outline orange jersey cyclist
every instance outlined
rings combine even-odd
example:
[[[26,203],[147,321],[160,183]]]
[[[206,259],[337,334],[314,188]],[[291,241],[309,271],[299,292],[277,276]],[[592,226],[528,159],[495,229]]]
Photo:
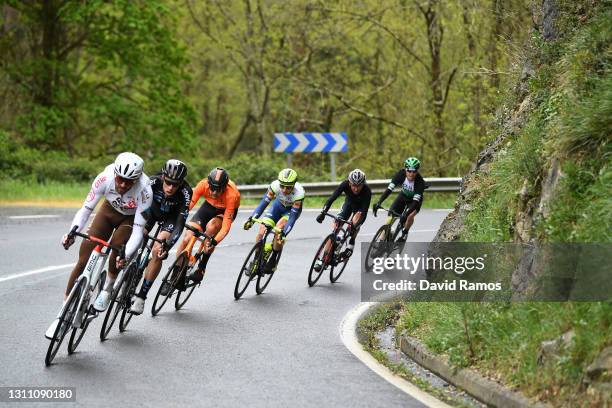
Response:
[[[143,213],[150,207],[152,200],[152,192],[149,182],[149,178],[143,173],[144,161],[137,155],[130,152],[125,152],[118,155],[114,163],[106,167],[104,171],[96,177],[82,207],[75,215],[70,230],[74,228],[79,232],[84,228],[91,214],[101,199],[106,198],[96,213],[87,233],[100,239],[107,240],[112,236],[110,243],[116,246],[126,244],[125,254],[127,260],[137,251],[143,238],[143,230],[146,222]],[[119,257],[117,253],[113,250],[109,259],[109,269],[104,288],[94,302],[94,308],[99,311],[104,311],[109,303],[114,282],[120,269],[125,265],[126,260]],[[77,278],[83,271],[91,253],[97,244],[84,239],[80,245],[79,258],[69,278],[64,297],[64,301],[70,292]],[[62,239],[62,244],[66,250],[75,242],[74,237],[66,233]],[[45,333],[46,338],[52,338],[59,321],[57,317]]]
[[[197,269],[188,277],[197,284],[202,281],[207,265],[216,245],[226,237],[237,214],[240,204],[240,193],[235,183],[231,181],[225,169],[218,167],[211,171],[207,178],[200,181],[193,191],[190,209],[194,208],[200,197],[204,197],[204,202],[190,221],[191,226],[205,232],[208,236],[214,238],[207,240],[203,254]],[[181,253],[193,236],[193,232],[187,230],[184,238],[177,250],[177,254]]]
[[[279,174],[278,179],[272,182],[263,198],[258,206],[244,224],[244,229],[247,230],[251,228],[253,224],[252,218],[258,218],[272,201],[272,206],[265,212],[264,217],[276,223],[276,227],[282,231],[278,234],[276,234],[272,248],[272,253],[263,269],[264,273],[270,273],[276,268],[284,242],[284,238],[289,234],[302,211],[303,201],[305,197],[305,190],[297,180],[298,176],[295,170],[287,168],[282,170]],[[265,226],[261,225],[256,238],[258,241],[262,239],[265,233]]]

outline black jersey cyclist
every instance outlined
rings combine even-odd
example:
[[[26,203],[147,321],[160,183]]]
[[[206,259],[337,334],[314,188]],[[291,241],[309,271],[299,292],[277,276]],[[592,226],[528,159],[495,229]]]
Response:
[[[354,248],[355,240],[360,227],[365,221],[370,204],[372,195],[371,190],[366,181],[366,175],[361,169],[354,169],[349,173],[348,178],[341,183],[332,194],[325,203],[321,213],[317,216],[316,221],[322,223],[326,214],[334,202],[340,195],[344,193],[345,199],[338,217],[345,220],[349,220],[353,223],[353,227],[350,232],[351,236],[345,254],[346,256],[350,256]],[[320,259],[315,265],[315,270],[320,270],[322,263]],[[336,221],[334,221],[334,229]]]
[[[185,164],[179,160],[171,159],[166,162],[160,173],[150,177],[150,182],[153,195],[153,202],[146,214],[147,222],[145,229],[148,234],[154,227],[156,222],[162,222],[160,233],[157,238],[166,241],[165,245],[155,242],[152,251],[152,257],[145,271],[144,281],[138,294],[133,297],[130,311],[135,314],[141,314],[144,309],[145,300],[149,291],[161,269],[162,261],[166,259],[169,251],[182,234],[189,212],[189,207],[192,196],[192,189],[186,180],[187,168]]]
[[[404,168],[398,171],[392,179],[390,183],[377,202],[373,207],[373,213],[377,217],[377,211],[385,200],[393,191],[396,186],[401,186],[401,190],[390,208],[394,213],[401,214],[408,206],[407,216],[400,220],[403,226],[401,235],[398,239],[399,242],[405,242],[409,231],[414,221],[415,216],[420,210],[423,200],[423,196],[426,185],[425,181],[418,171],[421,164],[417,158],[410,157],[404,161]]]

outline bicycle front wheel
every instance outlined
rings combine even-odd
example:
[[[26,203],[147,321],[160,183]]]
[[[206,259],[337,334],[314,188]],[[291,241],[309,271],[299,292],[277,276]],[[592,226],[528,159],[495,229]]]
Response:
[[[389,225],[382,225],[379,229],[374,236],[371,242],[368,247],[365,258],[365,272],[371,271],[373,267],[374,259],[383,255],[385,250],[384,245],[389,234],[390,230]]]
[[[177,295],[175,299],[175,310],[180,310],[186,303],[189,299],[193,293],[195,289],[199,284],[192,282],[186,282],[184,291],[177,291]],[[179,278],[187,280],[186,275]]]
[[[243,264],[237,279],[234,291],[235,300],[239,300],[240,298],[246,290],[252,280],[257,276],[259,268],[259,250],[262,246],[262,243],[257,243],[252,247]]]
[[[45,365],[50,366],[72,324],[72,321],[77,312],[78,302],[85,287],[86,279],[79,279],[76,284],[77,286],[67,300],[63,313],[59,316],[59,322],[55,332],[53,338],[50,342],[45,359]]]
[[[110,331],[118,315],[122,308],[123,295],[124,287],[125,289],[126,278],[130,272],[128,268],[125,274],[118,283],[117,289],[113,291],[110,303],[106,312],[104,320],[101,329],[100,334],[100,338],[102,342],[107,338]]]
[[[175,284],[183,270],[188,264],[188,260],[186,252],[181,253],[170,267],[161,282],[154,300],[151,311],[153,316],[156,316],[168,300],[172,295],[175,289]],[[162,289],[165,284],[170,286],[168,292],[164,295],[161,293]]]
[[[125,292],[123,297],[122,306],[123,309],[119,323],[119,329],[122,334],[125,331],[133,316],[133,315],[130,311],[131,304],[131,300],[135,294],[137,288],[142,276],[142,271],[139,271],[138,267],[134,263],[134,268],[129,275],[129,279],[125,287]]]
[[[274,268],[271,273],[265,274],[260,270],[257,278],[256,287],[256,292],[258,295],[262,294],[270,282],[275,273],[282,254],[282,248],[277,256],[276,260],[276,264]]]
[[[81,322],[79,326],[74,327],[68,344],[68,353],[73,354],[80,343],[84,335],[88,328],[89,324],[97,312],[93,309],[92,302],[97,297],[104,286],[106,276],[106,272],[103,272],[95,286],[92,288],[88,302],[83,302],[80,309],[81,318],[80,319]]]
[[[309,287],[313,287],[320,278],[325,270],[330,264],[333,252],[335,238],[334,234],[329,234],[324,240],[320,246],[312,262],[308,276],[308,283]],[[318,260],[320,263],[320,268],[318,272],[315,268]]]

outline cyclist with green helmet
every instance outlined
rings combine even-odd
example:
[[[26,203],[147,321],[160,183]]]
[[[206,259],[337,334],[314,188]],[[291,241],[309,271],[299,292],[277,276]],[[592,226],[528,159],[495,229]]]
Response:
[[[275,269],[279,259],[279,255],[283,247],[285,238],[289,233],[302,212],[302,206],[305,195],[305,190],[297,180],[298,176],[296,171],[287,167],[279,172],[278,179],[272,182],[263,198],[258,206],[244,224],[244,229],[249,230],[253,224],[253,218],[259,218],[260,216],[272,201],[271,207],[264,214],[264,219],[268,219],[276,224],[276,227],[282,231],[278,234],[276,234],[272,248],[272,252],[266,264],[263,269],[264,273],[271,273]],[[261,225],[257,235],[257,241],[261,240],[265,233],[265,226]]]
[[[374,216],[377,216],[377,211],[385,200],[393,191],[396,186],[401,185],[401,191],[396,198],[389,210],[401,215],[408,206],[407,215],[399,221],[403,224],[402,234],[397,240],[401,242],[405,242],[409,231],[414,221],[415,216],[420,210],[423,200],[423,195],[426,188],[426,184],[423,178],[418,171],[421,164],[416,157],[410,157],[404,161],[404,168],[399,170],[392,179],[390,183],[377,202],[373,207]]]

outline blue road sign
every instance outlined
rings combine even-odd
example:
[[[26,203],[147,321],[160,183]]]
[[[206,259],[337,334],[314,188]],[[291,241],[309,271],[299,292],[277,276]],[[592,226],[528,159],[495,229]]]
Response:
[[[338,152],[347,152],[348,148],[348,139],[345,132],[335,133],[300,133],[284,132],[284,133],[274,133],[274,152],[283,153],[300,153],[323,152],[327,153]]]

